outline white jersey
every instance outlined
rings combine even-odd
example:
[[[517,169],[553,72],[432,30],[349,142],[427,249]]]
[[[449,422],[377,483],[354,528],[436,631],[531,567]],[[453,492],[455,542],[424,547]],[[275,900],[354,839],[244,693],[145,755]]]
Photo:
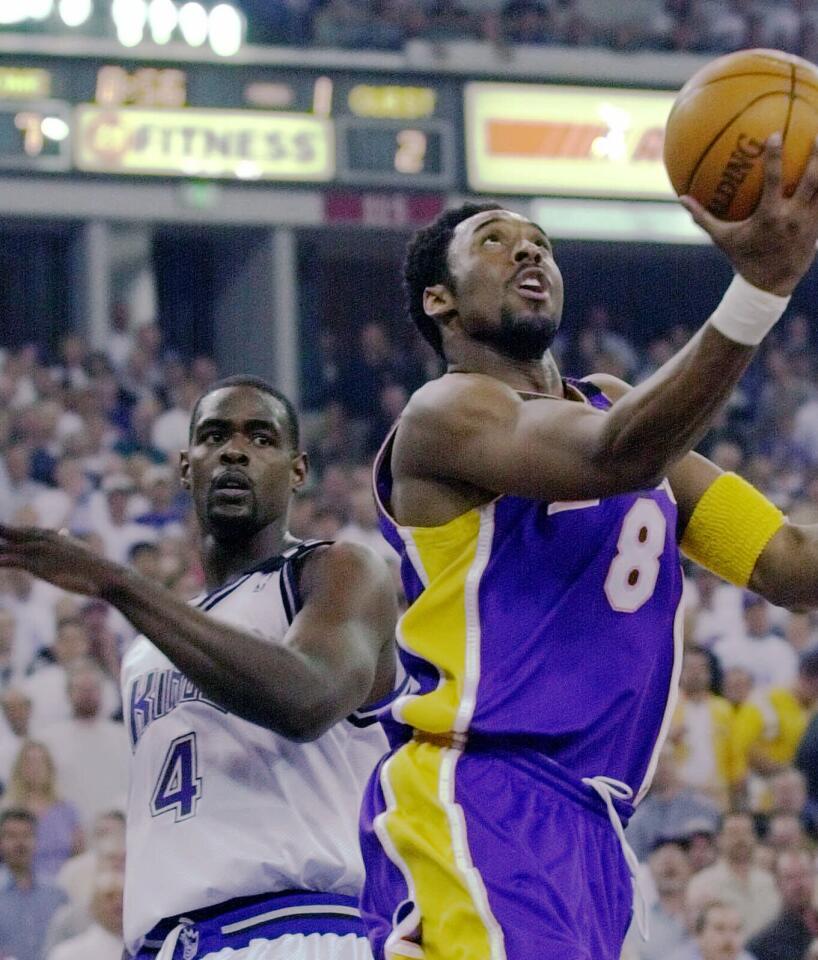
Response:
[[[308,890],[357,896],[365,876],[358,841],[359,809],[366,780],[389,745],[380,725],[361,712],[337,724],[312,743],[296,743],[233,715],[209,700],[144,636],[131,645],[122,666],[123,705],[133,753],[127,816],[127,856],[124,913],[124,940],[132,954],[158,921],[237,898],[287,890]],[[283,638],[300,605],[294,562],[319,544],[315,542],[299,545],[192,603],[213,616],[277,643]]]

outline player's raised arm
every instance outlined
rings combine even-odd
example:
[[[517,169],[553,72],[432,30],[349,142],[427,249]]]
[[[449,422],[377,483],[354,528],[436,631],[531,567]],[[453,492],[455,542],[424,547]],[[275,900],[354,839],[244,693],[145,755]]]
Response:
[[[422,304],[428,323],[438,324],[441,348],[452,374],[416,393],[406,412],[395,443],[395,466],[399,476],[465,484],[491,494],[510,493],[550,500],[598,498],[655,485],[698,441],[739,380],[761,340],[783,312],[788,297],[814,259],[818,227],[818,146],[814,147],[803,178],[791,198],[782,195],[780,138],[773,136],[767,146],[764,190],[758,207],[746,221],[727,223],[714,218],[688,197],[682,201],[728,257],[738,273],[713,316],[682,350],[605,414],[562,400],[562,384],[553,377],[555,398],[522,401],[519,392],[549,392],[547,362],[539,360],[556,330],[562,303],[562,284],[550,247],[537,227],[505,211],[480,213],[456,226],[448,251],[444,282],[425,287]]]

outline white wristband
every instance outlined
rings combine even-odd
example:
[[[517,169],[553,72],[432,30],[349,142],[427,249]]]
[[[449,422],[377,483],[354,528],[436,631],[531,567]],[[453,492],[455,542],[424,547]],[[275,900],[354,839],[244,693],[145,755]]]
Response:
[[[727,338],[743,345],[754,346],[759,344],[785,311],[790,300],[790,296],[780,296],[760,289],[752,285],[737,273],[726,291],[719,305],[711,316],[708,322]]]

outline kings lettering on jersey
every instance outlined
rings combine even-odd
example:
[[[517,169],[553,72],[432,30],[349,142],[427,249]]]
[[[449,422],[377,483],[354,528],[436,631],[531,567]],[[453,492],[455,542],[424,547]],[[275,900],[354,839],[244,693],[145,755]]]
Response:
[[[229,712],[214,702],[206,698],[193,682],[176,669],[151,671],[136,678],[130,689],[129,718],[128,726],[132,751],[135,748],[140,738],[150,724],[174,710],[179,704],[197,701],[207,705],[223,713]]]

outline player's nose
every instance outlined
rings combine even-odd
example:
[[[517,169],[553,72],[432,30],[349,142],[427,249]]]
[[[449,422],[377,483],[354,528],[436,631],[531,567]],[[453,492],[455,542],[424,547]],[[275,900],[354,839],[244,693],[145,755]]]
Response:
[[[233,464],[241,464],[245,465],[249,463],[249,459],[245,451],[234,442],[232,442],[223,448],[220,454],[220,460],[224,465]]]
[[[526,238],[522,238],[516,246],[514,253],[514,258],[515,262],[520,263],[529,260],[534,263],[538,264],[542,262],[543,257],[542,248],[537,244]]]

